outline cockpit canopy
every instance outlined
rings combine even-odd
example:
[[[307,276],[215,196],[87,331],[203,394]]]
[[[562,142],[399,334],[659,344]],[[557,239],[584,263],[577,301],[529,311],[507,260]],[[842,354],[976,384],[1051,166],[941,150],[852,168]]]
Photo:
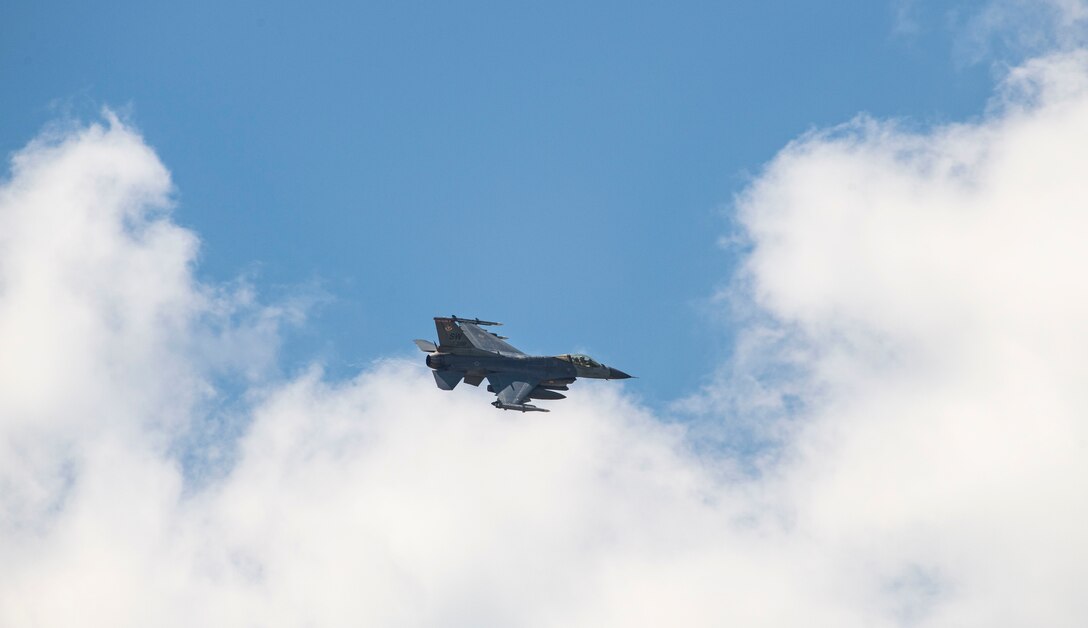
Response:
[[[587,368],[601,368],[602,365],[587,355],[581,354],[570,354],[561,356],[560,357],[569,361],[576,366]]]

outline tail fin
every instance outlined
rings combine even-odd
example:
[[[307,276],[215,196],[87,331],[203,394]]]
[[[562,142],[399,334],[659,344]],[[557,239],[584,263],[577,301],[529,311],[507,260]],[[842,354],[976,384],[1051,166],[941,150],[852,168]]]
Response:
[[[439,340],[439,350],[462,348],[469,349],[473,347],[457,323],[453,318],[434,317]]]

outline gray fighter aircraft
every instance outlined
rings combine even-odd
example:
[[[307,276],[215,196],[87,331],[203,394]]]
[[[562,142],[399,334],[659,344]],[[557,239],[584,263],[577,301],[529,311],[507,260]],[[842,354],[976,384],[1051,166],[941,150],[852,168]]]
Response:
[[[617,369],[606,366],[585,355],[569,354],[554,356],[529,356],[507,343],[505,337],[483,330],[481,326],[496,326],[502,323],[452,317],[434,317],[439,340],[438,345],[426,340],[413,340],[422,351],[428,353],[425,364],[432,369],[437,386],[444,390],[453,390],[461,380],[476,387],[486,378],[489,383],[487,390],[496,394],[498,398],[491,405],[506,410],[549,412],[545,409],[524,402],[530,399],[551,400],[566,398],[562,392],[578,377],[602,379],[624,379],[632,377]]]

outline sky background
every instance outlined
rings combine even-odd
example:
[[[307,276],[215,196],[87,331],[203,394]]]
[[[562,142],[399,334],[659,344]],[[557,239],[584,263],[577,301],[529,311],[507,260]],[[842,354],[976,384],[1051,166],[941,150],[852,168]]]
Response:
[[[0,8],[0,145],[8,157],[0,182],[0,626],[799,626],[947,628],[1088,625],[1088,421],[1088,249],[1088,1],[1001,0],[943,3],[905,0],[806,7],[764,2],[729,6],[329,6],[4,3]],[[533,353],[581,350],[642,378],[623,382],[582,382],[548,414],[495,412],[483,390],[439,391],[410,339],[432,336],[431,315],[454,313],[504,320],[514,344]]]
[[[411,350],[410,339],[434,337],[430,316],[455,314],[503,321],[514,345],[533,353],[584,351],[642,378],[634,387],[655,407],[695,392],[733,349],[735,323],[709,300],[727,284],[741,250],[718,245],[732,230],[732,199],[785,143],[812,129],[846,122],[861,112],[923,126],[978,116],[990,95],[995,58],[979,61],[963,40],[980,3],[770,2],[657,4],[597,3],[422,3],[14,2],[0,7],[0,149],[14,151],[59,117],[95,118],[102,106],[112,107],[141,131],[173,173],[177,223],[197,229],[202,242],[198,274],[221,281],[244,274],[265,297],[321,296],[305,326],[286,336],[283,366],[290,373],[316,360],[337,376],[351,376],[376,357]]]

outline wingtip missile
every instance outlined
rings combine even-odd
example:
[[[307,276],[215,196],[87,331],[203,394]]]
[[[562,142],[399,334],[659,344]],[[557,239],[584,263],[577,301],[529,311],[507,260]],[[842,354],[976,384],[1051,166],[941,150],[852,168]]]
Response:
[[[488,321],[482,320],[478,318],[468,318],[458,317],[455,315],[451,315],[450,320],[468,323],[483,326],[501,326],[504,324],[500,322]]]

